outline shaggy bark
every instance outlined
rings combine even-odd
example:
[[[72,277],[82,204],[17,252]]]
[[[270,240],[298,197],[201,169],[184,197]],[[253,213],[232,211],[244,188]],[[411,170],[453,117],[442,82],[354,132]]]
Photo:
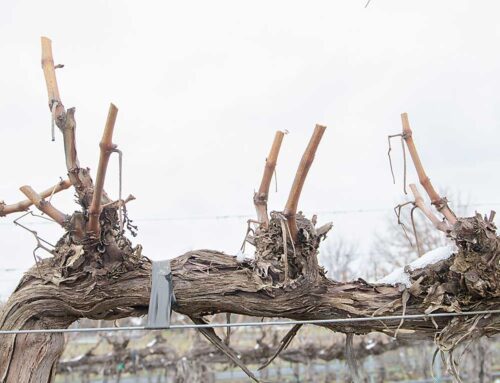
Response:
[[[191,251],[172,260],[171,264],[176,302],[174,309],[200,323],[204,321],[204,316],[222,312],[274,318],[317,319],[360,317],[397,313],[418,314],[436,311],[461,311],[499,309],[498,262],[499,242],[491,219],[484,219],[480,216],[456,220],[447,207],[450,228],[445,231],[456,241],[458,252],[448,259],[411,273],[412,287],[369,284],[363,280],[342,283],[327,279],[317,260],[319,244],[332,225],[315,228],[315,218],[311,222],[296,211],[301,189],[325,127],[318,125],[303,157],[284,213],[274,212],[268,224],[257,227],[251,241],[256,247],[255,261],[237,262],[236,258],[217,251],[207,250]],[[64,220],[63,225],[67,232],[56,245],[52,258],[46,259],[26,273],[0,313],[0,330],[65,328],[80,318],[113,319],[146,315],[148,307],[151,279],[151,263],[143,254],[140,246],[133,248],[125,235],[118,210],[125,204],[121,201],[112,202],[103,191],[105,163],[101,163],[101,179],[95,187],[88,169],[81,168],[76,154],[74,109],[65,110],[58,92],[50,40],[42,38],[42,60],[53,118],[63,134],[69,179],[75,188],[81,210]],[[375,331],[410,339],[436,338],[442,350],[452,351],[457,344],[473,337],[496,334],[499,329],[498,317],[482,315],[466,317],[359,322],[322,325],[327,328],[349,334],[364,334]],[[0,382],[52,382],[56,364],[64,346],[61,334],[29,334],[25,335],[3,335],[0,347]],[[203,334],[230,356],[230,351],[213,332],[204,329]],[[100,211],[98,225],[89,226],[90,216]],[[29,193],[37,206],[46,206],[42,197]],[[125,226],[130,227],[125,213]]]
[[[299,219],[299,233],[308,233],[308,240],[303,234],[294,248],[297,254],[289,253],[289,270],[294,272],[288,284],[279,283],[280,277],[275,270],[263,278],[252,263],[238,263],[235,258],[216,251],[202,250],[189,252],[173,260],[172,267],[177,312],[197,318],[222,312],[269,317],[283,317],[293,319],[321,319],[341,317],[364,317],[400,312],[403,305],[403,295],[400,287],[370,284],[362,280],[340,283],[327,279],[317,264],[317,248],[320,240],[308,220]],[[118,232],[116,220],[113,228],[104,218],[100,223],[107,233],[106,253],[97,252],[95,244],[85,245],[73,243],[69,234],[58,243],[55,255],[27,273],[4,307],[0,316],[1,329],[64,328],[79,318],[113,319],[144,315],[147,311],[150,289],[150,261],[142,255],[140,246],[132,248],[129,241]],[[498,308],[498,274],[496,258],[499,243],[490,224],[479,217],[459,220],[453,233],[460,248],[459,252],[449,259],[412,273],[413,286],[409,289],[410,297],[406,304],[406,314],[414,314],[437,310],[458,311]],[[398,327],[400,338],[412,339],[433,338],[437,333],[444,347],[452,348],[461,339],[498,333],[498,316],[481,316],[476,317],[421,319],[383,321],[362,322],[323,325],[335,331],[362,334],[377,331],[393,335]],[[51,382],[56,363],[64,347],[61,334],[37,335],[5,335],[0,348],[0,369],[2,381]],[[269,229],[256,236],[257,250],[264,248],[279,257],[283,251],[279,221],[271,219]]]

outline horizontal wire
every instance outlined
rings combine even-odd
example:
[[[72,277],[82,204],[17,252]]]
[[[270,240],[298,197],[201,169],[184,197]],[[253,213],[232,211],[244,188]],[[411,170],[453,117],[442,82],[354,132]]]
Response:
[[[476,311],[452,313],[411,314],[409,315],[384,316],[345,318],[310,320],[291,320],[281,321],[259,322],[224,323],[202,324],[188,324],[172,325],[168,327],[131,326],[119,327],[87,328],[50,329],[0,330],[0,335],[19,334],[38,334],[61,333],[83,333],[106,332],[131,331],[179,330],[188,329],[242,327],[286,326],[301,324],[314,324],[319,325],[324,324],[347,323],[379,321],[418,319],[424,319],[434,317],[451,317],[475,315],[500,314],[500,310],[484,310],[482,311]]]
[[[134,219],[135,222],[147,222],[176,221],[185,221],[192,220],[196,221],[203,220],[216,220],[239,219],[247,219],[254,218],[255,214],[250,213],[246,214],[232,214],[208,216],[186,216],[139,218]],[[306,214],[329,215],[358,214],[370,213],[391,212],[393,208],[362,208],[358,209],[334,210],[315,211],[305,212]],[[489,203],[476,203],[455,205],[455,207],[470,207],[493,206],[499,206],[500,202],[493,202]],[[52,223],[49,222],[30,221],[32,222],[26,222],[26,224],[44,225]],[[0,226],[4,226],[11,225],[11,222],[0,222]]]

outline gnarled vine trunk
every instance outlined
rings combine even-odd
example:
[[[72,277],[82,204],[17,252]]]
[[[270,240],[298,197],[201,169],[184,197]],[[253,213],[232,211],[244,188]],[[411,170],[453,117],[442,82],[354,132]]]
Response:
[[[448,222],[441,222],[428,210],[414,188],[415,203],[435,225],[454,240],[458,250],[452,257],[421,269],[409,271],[411,286],[372,284],[360,279],[345,283],[329,280],[317,262],[318,246],[332,225],[316,227],[316,216],[309,220],[296,211],[301,190],[325,127],[317,125],[300,165],[283,213],[274,212],[267,218],[267,194],[282,136],[276,135],[259,193],[254,198],[259,218],[253,234],[246,239],[256,246],[255,260],[238,261],[236,257],[210,250],[192,251],[171,260],[176,311],[189,316],[196,323],[205,323],[204,316],[222,312],[263,317],[302,320],[377,316],[391,314],[422,314],[439,310],[452,312],[500,309],[498,257],[500,244],[492,216],[488,219],[479,216],[458,219],[434,190],[423,170],[412,140],[407,120],[403,119],[404,135],[422,183]],[[68,231],[52,250],[53,257],[42,261],[26,273],[0,313],[0,330],[66,328],[79,318],[114,319],[147,314],[151,285],[151,263],[143,254],[140,245],[134,248],[126,237],[124,227],[131,227],[124,207],[133,197],[112,202],[103,189],[107,162],[111,153],[117,150],[111,139],[118,109],[112,104],[102,139],[97,181],[94,186],[88,170],[80,167],[76,150],[74,109],[65,110],[58,92],[50,41],[42,37],[42,59],[52,115],[63,135],[69,181],[75,188],[81,210],[70,216],[62,213],[43,198],[50,196],[50,189],[39,195],[28,186],[20,188],[29,200],[10,206],[0,202],[0,216],[27,209],[32,203]],[[326,328],[348,334],[364,334],[375,331],[408,339],[436,339],[442,349],[450,351],[465,339],[498,333],[500,323],[496,315],[449,317],[322,324]],[[59,334],[28,334],[24,335],[0,335],[0,382],[53,382],[56,364],[64,348],[63,336]],[[201,329],[204,336],[256,379],[241,363],[232,350],[219,339],[213,330]],[[297,324],[282,343],[285,347],[301,327]],[[65,190],[60,184],[52,192]]]
[[[196,318],[215,313],[225,312],[257,316],[297,319],[317,319],[355,317],[366,317],[401,312],[404,304],[408,315],[439,309],[458,311],[459,310],[498,309],[497,261],[490,262],[492,254],[496,254],[498,241],[488,224],[480,216],[459,221],[457,225],[457,243],[461,248],[453,257],[412,273],[413,286],[406,290],[409,296],[405,305],[401,287],[370,284],[362,280],[340,283],[327,279],[315,260],[319,239],[311,230],[308,238],[295,247],[296,256],[289,254],[289,270],[302,269],[285,284],[278,282],[282,271],[275,267],[274,281],[270,273],[263,278],[254,262],[239,264],[234,257],[210,250],[193,251],[171,260],[177,312]],[[151,267],[149,260],[141,255],[140,247],[134,249],[121,237],[119,259],[100,262],[104,257],[98,252],[80,245],[60,243],[57,255],[29,271],[3,309],[0,318],[1,329],[65,328],[78,318],[113,319],[146,314],[149,300]],[[407,339],[432,339],[438,332],[445,345],[453,346],[459,338],[495,334],[498,330],[499,323],[496,316],[423,319],[359,322],[323,325],[335,331],[360,334],[377,331],[393,335],[398,327],[398,336]],[[3,381],[50,382],[58,359],[64,347],[61,335],[53,334],[5,336],[0,347],[0,370]],[[281,234],[272,219],[268,232],[274,228],[276,237],[262,236],[273,249],[275,255],[282,255]],[[27,362],[34,370],[26,368]]]

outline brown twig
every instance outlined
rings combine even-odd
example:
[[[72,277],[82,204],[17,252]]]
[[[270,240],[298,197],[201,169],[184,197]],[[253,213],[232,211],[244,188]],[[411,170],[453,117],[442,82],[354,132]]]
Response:
[[[102,206],[103,188],[108,164],[111,153],[116,149],[116,145],[112,143],[112,139],[114,127],[118,111],[117,107],[111,103],[109,109],[107,120],[101,141],[99,145],[100,147],[100,157],[98,167],[97,176],[92,201],[89,210],[88,232],[97,237],[99,234],[99,217],[102,210]]]
[[[44,74],[48,96],[49,108],[52,114],[53,121],[63,134],[65,156],[69,179],[74,186],[78,194],[80,203],[85,207],[89,206],[92,196],[93,183],[87,169],[81,168],[79,162],[77,155],[75,133],[76,128],[75,113],[75,108],[71,108],[66,111],[60,97],[55,71],[55,68],[61,66],[54,66],[51,40],[46,37],[41,37],[42,57],[42,67]],[[105,195],[106,202],[111,202]]]
[[[52,51],[52,43],[50,39],[46,37],[41,37],[42,55],[42,67],[44,74],[47,89],[48,97],[48,105],[50,110],[52,111],[53,106],[57,101],[58,105],[54,114],[55,114],[56,120],[64,114],[64,107],[62,104],[59,92],[56,75],[55,74],[55,69]]]
[[[42,66],[46,83],[48,98],[48,105],[51,112],[51,131],[52,141],[55,141],[54,126],[56,123],[61,130],[65,122],[65,118],[66,112],[63,104],[62,104],[57,83],[57,79],[55,73],[55,69],[63,66],[55,66],[54,63],[52,49],[52,44],[51,40],[45,37],[41,37],[42,55]]]
[[[401,116],[403,128],[403,136],[409,151],[421,184],[424,188],[431,200],[431,203],[442,213],[449,223],[453,225],[456,221],[456,217],[455,215],[448,206],[446,199],[441,197],[434,188],[429,178],[426,174],[415,146],[412,135],[407,113],[402,113]]]
[[[43,199],[41,195],[36,192],[29,186],[25,185],[20,188],[21,192],[41,211],[51,218],[60,225],[64,227],[68,221],[69,217],[57,209],[49,202]]]
[[[257,214],[257,220],[265,227],[268,225],[269,221],[267,206],[269,190],[273,174],[275,171],[277,160],[284,135],[282,131],[277,131],[275,135],[273,143],[266,161],[264,172],[258,192],[254,194],[254,203]]]
[[[33,204],[31,200],[27,199],[17,203],[8,205],[2,205],[0,202],[0,217],[8,215],[13,213],[25,211]],[[52,187],[43,191],[40,195],[42,199],[45,198],[50,197],[54,194],[67,189],[71,186],[71,182],[68,180],[64,180]]]
[[[288,221],[292,237],[294,241],[296,240],[298,231],[296,220],[296,213],[300,196],[306,177],[314,159],[315,154],[326,127],[321,125],[316,125],[314,132],[304,153],[299,166],[284,210],[284,214]]]
[[[432,223],[438,230],[445,232],[450,228],[445,222],[438,219],[437,217],[426,205],[423,198],[419,192],[415,184],[410,184],[409,186],[413,195],[415,199],[415,206],[419,208],[422,212]]]
[[[42,67],[44,74],[48,96],[48,103],[52,116],[53,120],[61,131],[63,135],[67,169],[70,173],[71,178],[71,170],[79,168],[79,164],[76,151],[75,138],[74,132],[76,125],[74,118],[74,107],[66,112],[60,97],[55,70],[52,49],[52,43],[50,39],[46,37],[41,37],[42,55]],[[78,180],[70,179],[74,184]]]
[[[419,208],[417,206],[413,206],[410,213],[410,216],[412,227],[415,240],[417,249],[417,252],[419,257],[423,255],[423,252],[420,243],[416,226],[414,216],[414,211]]]

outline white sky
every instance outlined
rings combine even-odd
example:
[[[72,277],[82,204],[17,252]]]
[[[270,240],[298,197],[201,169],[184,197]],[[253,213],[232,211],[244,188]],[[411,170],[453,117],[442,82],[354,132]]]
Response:
[[[271,195],[270,208],[282,209],[302,152],[316,123],[328,126],[305,186],[299,207],[308,212],[384,208],[390,213],[393,206],[402,200],[400,144],[395,141],[394,159],[399,184],[393,186],[387,162],[387,135],[401,131],[400,112],[408,112],[422,160],[436,186],[452,188],[470,196],[472,203],[499,203],[499,132],[500,4],[496,1],[433,1],[373,0],[366,10],[365,0],[300,2],[294,1],[193,1],[189,2],[89,1],[25,1],[3,0],[0,4],[0,116],[1,168],[0,198],[11,203],[23,198],[17,187],[28,183],[37,190],[45,189],[66,174],[60,133],[52,144],[46,91],[40,64],[40,35],[52,38],[55,61],[66,65],[58,73],[60,91],[65,107],[76,106],[78,149],[81,164],[96,169],[98,145],[110,101],[120,107],[114,140],[124,152],[124,194],[133,193],[138,199],[129,206],[132,219],[136,217],[145,254],[155,260],[175,256],[187,249],[205,247],[236,253],[245,231],[245,219],[215,220],[149,221],[154,218],[253,214],[252,195],[259,183],[266,155],[276,129],[288,129],[277,168],[279,192]],[[33,241],[29,234],[10,224],[10,217],[1,221],[2,267],[26,267],[32,264]],[[336,234],[356,239],[367,250],[374,231],[381,225],[385,213],[320,215],[319,221],[334,220]],[[117,198],[117,159],[113,159],[106,186],[108,193]],[[69,213],[73,210],[71,191],[55,199],[55,205]],[[55,241],[59,230],[46,225],[33,226]],[[408,180],[416,181],[412,170]]]

